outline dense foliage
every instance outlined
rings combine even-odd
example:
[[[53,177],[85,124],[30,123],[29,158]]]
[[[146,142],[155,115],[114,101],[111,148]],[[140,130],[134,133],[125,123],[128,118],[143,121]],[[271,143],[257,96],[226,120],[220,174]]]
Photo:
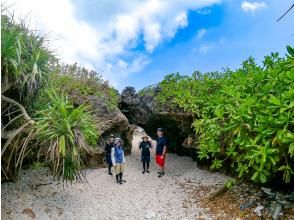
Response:
[[[83,153],[89,151],[88,144],[95,146],[98,137],[97,130],[93,121],[95,121],[89,113],[89,107],[84,105],[74,108],[73,104],[64,96],[58,96],[54,91],[48,92],[48,101],[50,101],[45,108],[36,112],[36,123],[35,128],[37,131],[37,137],[38,141],[43,143],[41,147],[45,148],[47,160],[52,164],[53,174],[59,178],[62,177],[67,181],[81,180],[80,171],[82,167],[82,161],[81,157]]]
[[[195,120],[193,124],[197,138],[198,158],[211,161],[211,169],[219,169],[225,166],[230,166],[241,179],[248,176],[255,182],[265,183],[274,178],[282,178],[285,183],[289,183],[294,178],[294,49],[288,45],[288,54],[286,58],[280,58],[276,52],[264,58],[263,66],[258,66],[252,57],[245,61],[240,69],[233,71],[227,69],[223,72],[217,72],[202,74],[196,72],[189,76],[183,76],[177,74],[168,75],[159,85],[162,91],[157,97],[159,101],[195,113]]]
[[[1,172],[5,179],[9,179],[15,176],[16,170],[20,169],[24,157],[28,156],[30,152],[27,147],[30,143],[26,141],[25,136],[33,136],[32,128],[35,122],[29,115],[26,108],[33,101],[38,90],[45,82],[50,72],[50,67],[53,56],[49,49],[45,38],[28,29],[24,22],[18,23],[15,22],[12,15],[7,11],[2,9],[1,24],[1,105],[1,119],[2,123],[1,130],[1,137],[2,147],[1,151],[2,165]]]
[[[2,165],[1,173],[4,180],[8,180],[16,177],[22,167],[23,162],[29,163],[49,165],[52,169],[54,176],[65,181],[84,180],[82,173],[83,156],[91,151],[96,145],[98,137],[98,129],[95,120],[91,114],[90,106],[83,105],[79,106],[74,105],[68,98],[75,91],[84,95],[97,95],[109,97],[111,107],[116,105],[118,100],[116,91],[105,82],[101,78],[95,71],[90,71],[75,64],[71,65],[60,64],[58,60],[50,50],[47,39],[37,32],[30,30],[23,20],[20,24],[14,21],[13,16],[4,8],[1,18],[1,56],[2,70],[1,85],[2,89],[1,98],[1,118],[2,122],[1,135],[2,147],[1,151]]]
[[[48,47],[48,43],[44,37],[36,34],[35,32],[29,30],[24,23],[19,24],[14,21],[11,16],[3,14],[1,18],[1,88],[3,93],[13,89],[15,93],[17,93],[16,97],[20,100],[26,99],[25,101],[30,100],[50,72],[50,66],[53,56]]]
[[[74,95],[79,97],[84,98],[90,95],[98,96],[106,99],[107,105],[110,109],[114,109],[118,105],[119,95],[117,91],[112,87],[108,83],[108,82],[103,80],[100,74],[95,71],[84,68],[79,66],[76,63],[71,65],[66,64],[58,64],[56,69],[56,73],[51,75],[51,87],[55,88],[58,92],[67,94],[70,96]]]

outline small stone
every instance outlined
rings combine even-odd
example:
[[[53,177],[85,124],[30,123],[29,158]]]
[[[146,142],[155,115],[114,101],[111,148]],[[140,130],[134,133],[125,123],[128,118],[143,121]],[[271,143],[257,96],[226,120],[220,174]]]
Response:
[[[258,216],[262,216],[262,215],[261,211],[265,208],[264,207],[263,205],[259,205],[252,211]]]
[[[22,213],[27,215],[34,219],[36,216],[36,215],[32,209],[31,208],[27,208],[23,210]]]
[[[147,211],[144,217],[146,219],[152,219],[156,218],[156,213],[152,211]]]

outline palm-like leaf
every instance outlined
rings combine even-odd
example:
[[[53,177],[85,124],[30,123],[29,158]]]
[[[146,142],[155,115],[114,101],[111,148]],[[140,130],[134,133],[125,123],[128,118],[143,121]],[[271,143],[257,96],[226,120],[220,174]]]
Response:
[[[82,164],[81,155],[90,150],[89,145],[97,141],[97,129],[91,115],[89,114],[87,106],[83,105],[76,108],[68,101],[67,97],[59,96],[52,90],[48,95],[50,102],[48,105],[47,109],[38,112],[36,120],[36,128],[38,132],[38,139],[43,143],[43,147],[47,148],[47,159],[53,166],[53,173],[58,178],[62,177],[65,181],[83,180],[80,172]]]

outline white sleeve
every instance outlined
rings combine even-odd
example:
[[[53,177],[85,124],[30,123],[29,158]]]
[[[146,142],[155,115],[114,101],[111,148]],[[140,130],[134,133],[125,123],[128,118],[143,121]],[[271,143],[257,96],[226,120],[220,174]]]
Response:
[[[124,152],[123,150],[123,163],[125,163],[125,159]]]
[[[113,166],[115,166],[116,165],[115,160],[115,154],[114,156],[115,152],[114,146],[111,150],[111,158]]]

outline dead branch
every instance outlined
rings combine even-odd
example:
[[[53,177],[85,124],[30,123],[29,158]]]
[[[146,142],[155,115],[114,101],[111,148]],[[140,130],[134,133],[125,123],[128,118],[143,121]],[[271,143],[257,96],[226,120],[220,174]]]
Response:
[[[3,95],[1,95],[1,100],[16,106],[19,108],[22,113],[21,115],[24,117],[27,122],[26,125],[30,124],[31,125],[35,124],[35,121],[27,114],[26,110],[23,105],[22,105],[18,102],[13,99],[7,97]],[[6,139],[8,139],[15,135],[17,133],[25,127],[23,126],[19,127],[21,128],[11,130],[9,131],[4,131],[4,129],[3,128],[1,134],[1,138]]]

